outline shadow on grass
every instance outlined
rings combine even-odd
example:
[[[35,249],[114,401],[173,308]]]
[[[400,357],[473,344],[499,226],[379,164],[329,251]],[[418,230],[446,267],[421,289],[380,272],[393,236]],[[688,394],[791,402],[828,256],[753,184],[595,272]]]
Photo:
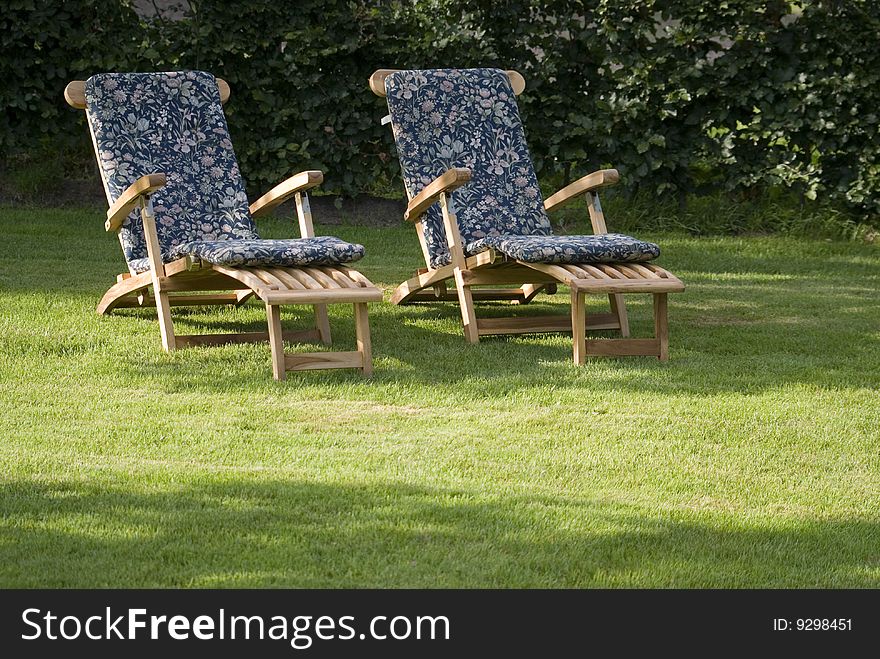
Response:
[[[0,490],[3,509],[0,580],[5,587],[181,586],[394,587],[584,587],[605,585],[667,587],[877,587],[880,564],[880,521],[857,519],[774,522],[773,528],[742,524],[733,516],[687,511],[664,516],[615,503],[547,497],[506,496],[475,503],[472,493],[393,484],[354,486],[271,480],[248,482],[214,475],[211,482],[144,493],[80,482],[48,486],[24,482],[5,483]]]

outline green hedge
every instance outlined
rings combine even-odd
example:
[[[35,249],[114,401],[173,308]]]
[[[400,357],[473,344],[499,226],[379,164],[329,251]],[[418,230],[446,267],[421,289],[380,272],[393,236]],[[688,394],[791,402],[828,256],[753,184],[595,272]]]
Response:
[[[788,2],[740,0],[604,0],[599,2],[502,0],[336,0],[196,2],[183,20],[138,19],[125,0],[12,2],[0,5],[0,74],[8,83],[0,95],[8,110],[0,126],[0,147],[7,151],[62,148],[85,151],[89,146],[80,115],[66,109],[60,95],[66,80],[101,70],[201,68],[228,79],[234,92],[227,111],[242,168],[254,191],[262,190],[297,168],[312,167],[327,171],[325,190],[345,193],[399,191],[397,160],[387,127],[379,126],[385,103],[368,92],[365,80],[376,67],[496,66],[521,70],[528,82],[521,104],[531,148],[542,179],[556,184],[609,163],[619,168],[629,191],[670,196],[721,190],[750,195],[770,187],[790,188],[808,199],[829,199],[868,218],[880,215],[880,48],[880,3],[870,0]]]

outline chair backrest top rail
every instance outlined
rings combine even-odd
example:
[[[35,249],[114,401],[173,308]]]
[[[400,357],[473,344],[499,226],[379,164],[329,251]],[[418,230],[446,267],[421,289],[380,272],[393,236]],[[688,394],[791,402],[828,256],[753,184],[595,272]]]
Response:
[[[385,84],[385,78],[389,75],[403,69],[379,69],[372,74],[369,79],[369,85],[372,92],[376,95],[382,97],[386,97]],[[524,91],[526,83],[524,77],[516,71],[512,70],[507,70],[506,72],[510,80],[514,93],[518,96]]]
[[[86,110],[85,87],[85,81],[81,80],[73,80],[65,87],[64,94],[64,98],[71,107],[82,110]],[[221,103],[224,104],[228,101],[231,91],[230,87],[226,81],[216,77],[217,85],[219,90]]]

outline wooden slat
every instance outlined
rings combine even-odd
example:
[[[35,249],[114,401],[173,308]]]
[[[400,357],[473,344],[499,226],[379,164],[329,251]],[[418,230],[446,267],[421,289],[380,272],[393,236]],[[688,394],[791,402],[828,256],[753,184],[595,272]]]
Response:
[[[651,339],[586,339],[586,354],[600,356],[660,356],[660,344],[657,338]]]
[[[361,273],[353,269],[344,266],[340,266],[335,269],[337,269],[344,273],[350,278],[361,286],[364,287],[374,287],[371,281]]]
[[[649,269],[656,274],[662,278],[667,278],[671,276],[669,272],[663,268],[654,264],[648,263],[643,266]]]
[[[287,290],[287,287],[284,282],[274,275],[269,269],[261,267],[254,267],[250,269],[253,274],[265,282],[265,283],[270,290]]]
[[[617,314],[612,312],[600,312],[598,313],[588,313],[586,316],[586,329],[593,330],[620,329],[620,323]]]
[[[470,290],[474,301],[513,301],[522,302],[525,297],[521,288],[479,288]],[[424,290],[410,295],[405,299],[405,303],[424,302],[453,301],[458,300],[458,295],[456,289],[448,290],[444,293],[439,294],[434,290]]]
[[[659,293],[680,292],[684,290],[684,286],[678,279],[654,280],[641,279],[637,280],[623,279],[615,281],[601,281],[592,279],[590,280],[575,280],[569,285],[584,292],[593,294],[604,293]]]
[[[482,318],[477,320],[477,326],[481,334],[513,334],[570,331],[571,327],[571,321],[569,317],[559,316],[520,317],[512,318]]]
[[[570,317],[564,315],[544,316],[508,318],[477,318],[477,325],[480,335],[497,335],[514,334],[571,332],[572,326],[572,321]],[[586,314],[585,329],[595,330],[604,329],[618,329],[619,323],[616,316],[610,313],[605,312],[594,314]]]
[[[285,285],[288,290],[305,290],[305,288],[296,278],[291,275],[289,271],[279,267],[274,267],[270,268],[265,268],[270,272]]]
[[[239,304],[240,298],[238,293],[215,293],[211,294],[189,295],[168,295],[168,303],[173,307],[184,306],[207,306],[212,305]],[[155,305],[155,298],[151,296],[143,296],[139,299],[134,297],[123,300],[122,303],[116,305],[117,308],[150,307]]]
[[[462,274],[463,280],[470,285],[515,284],[520,284],[524,281],[539,284],[557,282],[556,278],[549,274],[533,271],[529,273],[523,273],[522,269],[516,268],[481,268],[476,270],[464,270]]]
[[[573,277],[578,279],[591,278],[587,271],[583,270],[579,265],[575,264],[567,264],[562,266],[565,269],[573,275]]]
[[[309,353],[285,354],[284,359],[285,370],[291,371],[338,368],[363,368],[364,364],[362,354],[357,351],[345,351],[343,352]]]
[[[368,302],[377,302],[382,300],[382,292],[374,288],[344,289],[338,288],[333,290],[323,289],[317,289],[298,291],[267,291],[261,296],[264,301],[270,304],[322,304]]]
[[[604,264],[597,264],[598,268],[610,276],[610,277],[623,280],[628,279],[625,275],[618,271],[614,265]]]
[[[261,297],[270,291],[270,287],[261,279],[253,274],[251,271],[239,268],[215,264],[211,268],[220,273],[237,280],[243,283],[254,291],[257,295]]]
[[[306,272],[299,268],[293,268],[287,271],[294,277],[308,290],[323,290],[323,286]]]
[[[626,264],[615,264],[616,268],[630,279],[643,279],[642,275],[637,271],[630,267]]]
[[[569,271],[558,265],[537,263],[517,262],[531,269],[546,273],[550,275],[558,281],[563,283],[568,284],[575,279]]]
[[[633,263],[629,265],[631,267],[639,272],[644,278],[649,279],[657,279],[661,277],[658,274],[641,264],[637,263]]]
[[[566,283],[571,279],[571,275],[557,266],[547,266],[539,264],[527,264],[515,261],[505,261],[503,256],[494,250],[488,250],[466,259],[466,270],[479,273],[501,270],[500,264],[504,264],[504,272],[518,272],[516,276],[511,274],[505,283],[534,283],[549,281],[536,273],[544,273],[544,267],[555,267],[559,269],[555,276],[550,274],[550,281],[559,281]],[[451,299],[457,299],[457,292],[453,298],[438,298],[432,293],[422,293],[423,290],[453,277],[453,267],[448,265],[435,269],[430,269],[420,272],[397,287],[391,298],[391,304],[405,304],[409,302],[432,301]],[[474,300],[501,299],[520,299],[519,295],[500,292],[496,295],[485,295],[487,289],[471,289]],[[484,268],[488,265],[495,265],[490,271]]]
[[[180,292],[213,291],[217,290],[226,291],[236,290],[249,286],[242,282],[215,271],[209,270],[204,272],[182,273],[176,276],[162,278],[162,288],[168,292]],[[261,282],[262,289],[268,289],[267,285]]]
[[[594,277],[600,280],[607,280],[611,279],[608,275],[601,270],[592,265],[586,264],[581,264],[581,268]]]
[[[324,274],[331,277],[335,281],[342,287],[347,288],[360,288],[361,286],[358,282],[349,277],[346,273],[340,269],[331,267],[321,268],[321,270]]]
[[[248,333],[189,335],[176,336],[177,347],[188,347],[265,342],[269,341],[269,332],[250,332]],[[319,340],[319,334],[317,329],[294,331],[286,331],[282,333],[283,340],[298,343],[308,342],[316,344]]]
[[[336,289],[341,287],[341,285],[318,268],[314,267],[304,267],[303,270],[322,285],[326,289]]]

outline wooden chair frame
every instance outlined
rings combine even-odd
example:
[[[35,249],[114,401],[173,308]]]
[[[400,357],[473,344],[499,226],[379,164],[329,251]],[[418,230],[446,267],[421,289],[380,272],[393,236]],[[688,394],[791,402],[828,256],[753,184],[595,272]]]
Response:
[[[143,223],[150,269],[142,273],[121,273],[96,307],[99,314],[109,314],[115,309],[131,307],[156,307],[163,347],[168,352],[182,347],[270,341],[274,379],[284,380],[288,371],[334,368],[357,368],[366,376],[372,375],[371,343],[367,304],[382,300],[382,292],[363,275],[345,266],[277,267],[244,267],[210,264],[193,257],[183,257],[167,264],[162,261],[151,195],[166,183],[165,173],[144,175],[130,185],[109,208],[105,225],[106,231],[118,231],[132,210],[139,207]],[[176,335],[171,318],[171,306],[241,305],[254,296],[260,298],[266,306],[268,331],[226,334]],[[295,200],[301,238],[315,237],[307,191],[324,181],[321,171],[304,171],[292,176],[252,203],[248,209],[254,218],[265,215],[291,197]],[[332,343],[327,304],[350,303],[354,306],[357,350],[353,351],[284,354],[283,341]],[[316,327],[300,331],[282,331],[279,307],[285,304],[313,305]],[[65,98],[72,107],[85,110],[84,81],[73,81],[65,88]],[[231,93],[227,82],[217,79],[221,102],[225,103]]]
[[[427,266],[395,289],[391,299],[394,304],[457,300],[460,306],[464,333],[467,342],[477,343],[483,335],[571,332],[573,336],[573,360],[582,365],[587,355],[648,355],[668,360],[667,293],[684,291],[684,284],[670,272],[651,263],[637,264],[558,265],[526,262],[512,259],[493,249],[466,257],[452,201],[452,192],[471,180],[471,170],[454,167],[438,177],[410,200],[403,219],[414,222]],[[540,292],[556,293],[558,283],[569,286],[571,294],[571,317],[557,316],[477,319],[473,301],[504,300],[526,305]],[[577,198],[585,198],[594,234],[606,234],[607,229],[598,191],[619,181],[618,170],[606,169],[591,173],[563,188],[545,200],[545,210],[549,212]],[[629,322],[623,295],[629,293],[649,293],[653,295],[655,337],[647,339],[630,339]],[[439,268],[432,268],[422,222],[423,214],[435,203],[440,205],[451,262]],[[608,295],[611,312],[586,314],[585,299],[586,294]],[[385,97],[384,79],[396,69],[380,69],[369,78],[370,89],[378,96]],[[619,330],[623,339],[586,339],[586,330]],[[516,71],[508,71],[515,94],[519,95],[525,88],[524,78]],[[491,288],[500,285],[514,285],[518,288]],[[455,292],[449,292],[449,283],[454,284]]]

